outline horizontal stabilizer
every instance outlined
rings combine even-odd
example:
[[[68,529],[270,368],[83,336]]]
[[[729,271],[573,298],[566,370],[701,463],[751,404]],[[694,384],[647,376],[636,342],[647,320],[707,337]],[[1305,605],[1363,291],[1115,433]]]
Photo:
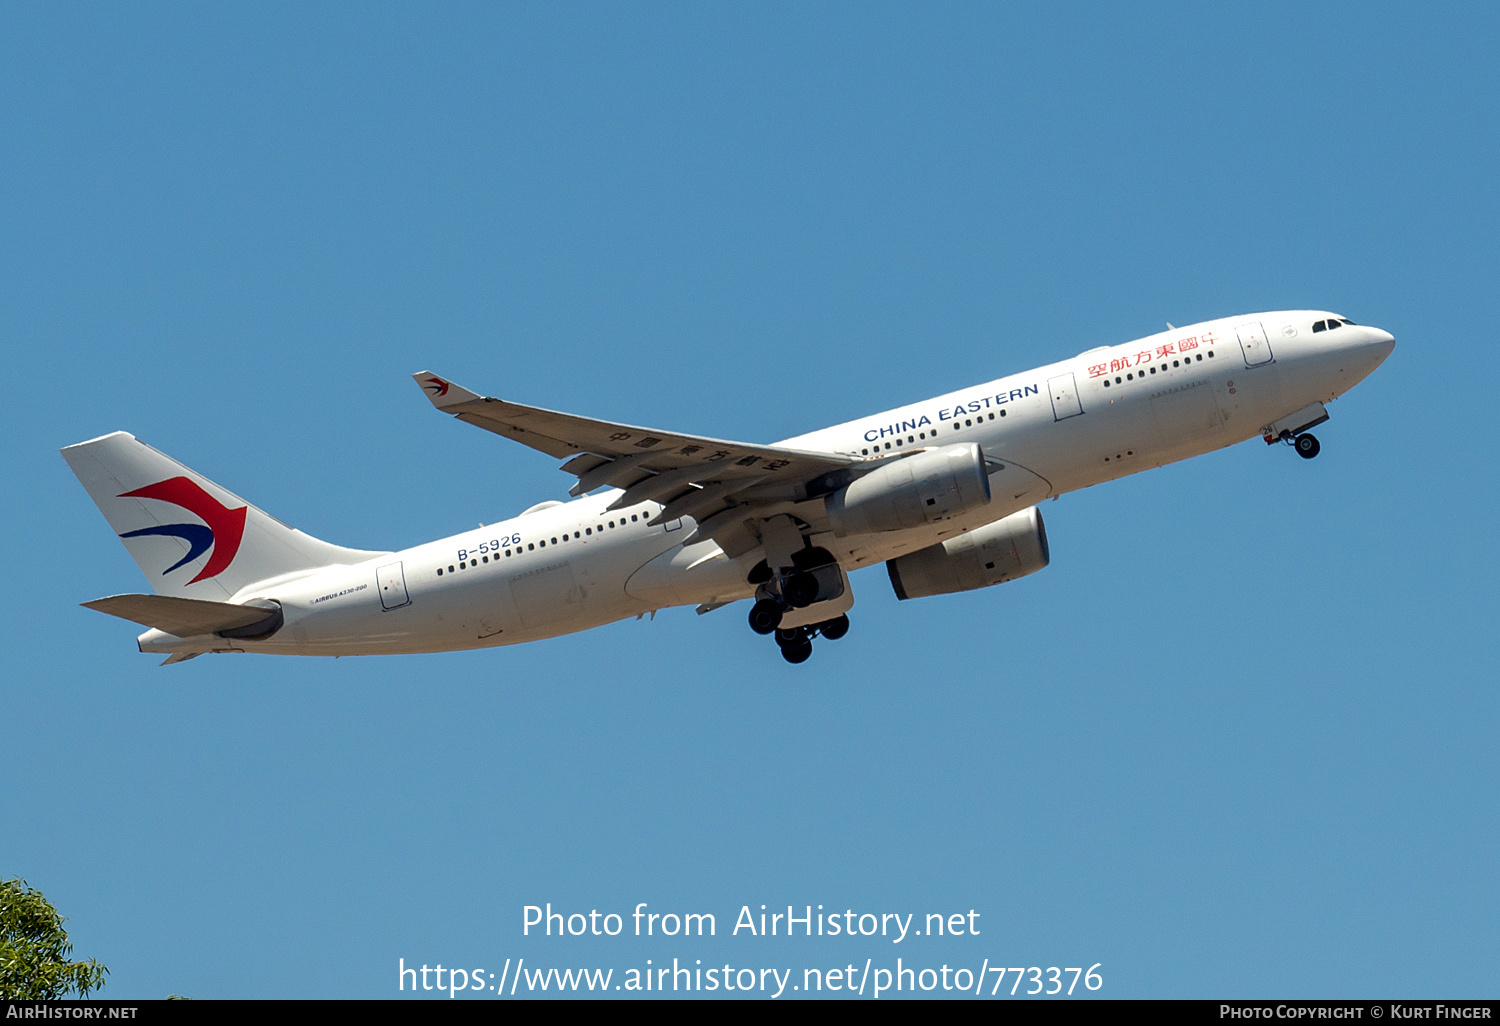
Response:
[[[178,637],[191,637],[247,627],[276,616],[280,610],[263,606],[242,605],[160,595],[127,594],[107,597],[83,603],[86,607],[163,631]]]

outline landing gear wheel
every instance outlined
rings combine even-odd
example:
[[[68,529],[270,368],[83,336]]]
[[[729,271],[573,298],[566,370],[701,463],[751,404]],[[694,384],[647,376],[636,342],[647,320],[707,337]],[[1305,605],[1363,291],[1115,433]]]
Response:
[[[1320,452],[1320,444],[1313,434],[1304,433],[1296,437],[1293,444],[1299,456],[1305,459],[1315,458]]]
[[[798,627],[792,628],[778,628],[774,633],[775,642],[783,648],[797,645],[808,638],[805,628]]]
[[[763,599],[755,602],[749,613],[749,625],[755,633],[764,635],[775,631],[780,623],[784,612],[778,603],[768,599]]]
[[[791,576],[785,583],[783,587],[783,596],[790,605],[795,608],[803,608],[809,606],[816,600],[820,588],[818,580],[809,573],[798,573]]]
[[[850,622],[846,614],[820,624],[818,629],[823,637],[829,640],[837,640],[842,638],[849,632]]]
[[[786,661],[793,664],[798,664],[804,662],[811,656],[813,649],[812,641],[804,638],[795,643],[781,646],[781,654]]]

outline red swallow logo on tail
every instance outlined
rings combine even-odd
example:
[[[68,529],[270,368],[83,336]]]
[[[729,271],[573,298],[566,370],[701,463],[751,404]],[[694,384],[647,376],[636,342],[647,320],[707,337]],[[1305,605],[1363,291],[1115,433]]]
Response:
[[[152,535],[177,537],[188,543],[189,551],[184,557],[163,571],[164,575],[187,564],[212,547],[213,554],[189,584],[214,577],[229,567],[237,553],[242,541],[248,506],[228,509],[186,476],[179,476],[123,493],[119,496],[159,500],[180,506],[203,520],[204,524],[186,523],[154,526],[121,534],[121,539]]]

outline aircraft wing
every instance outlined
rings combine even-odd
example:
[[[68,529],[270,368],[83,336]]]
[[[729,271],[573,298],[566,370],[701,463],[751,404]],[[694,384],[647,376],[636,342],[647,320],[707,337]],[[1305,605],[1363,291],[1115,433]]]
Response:
[[[716,537],[718,527],[736,524],[749,517],[769,514],[767,507],[799,502],[832,489],[850,478],[849,469],[866,461],[858,457],[743,443],[613,423],[482,396],[425,370],[413,376],[436,408],[459,419],[567,461],[561,469],[579,478],[569,491],[576,496],[606,485],[625,489],[610,510],[650,500],[664,504],[652,524],[690,515],[699,523],[699,536]]]

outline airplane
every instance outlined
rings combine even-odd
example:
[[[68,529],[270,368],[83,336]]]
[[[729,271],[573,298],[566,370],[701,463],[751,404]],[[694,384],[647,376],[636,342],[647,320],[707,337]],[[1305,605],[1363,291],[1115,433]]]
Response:
[[[1321,449],[1310,429],[1328,420],[1326,406],[1375,370],[1395,348],[1393,335],[1328,311],[1259,312],[1170,330],[764,446],[602,421],[480,395],[430,371],[412,375],[437,410],[563,461],[572,499],[539,502],[513,518],[399,551],[367,551],[328,544],[287,525],[124,431],[63,448],[62,455],[152,585],[155,593],[108,596],[82,605],[146,626],[137,647],[176,663],[207,653],[242,652],[330,656],[439,652],[502,646],[563,635],[676,606],[695,606],[699,615],[747,599],[749,628],[773,637],[784,659],[795,664],[810,658],[815,637],[836,641],[850,630],[851,571],[883,563],[897,598],[907,600],[998,585],[1044,569],[1051,559],[1040,503],[1060,495],[1260,437],[1312,459]]]

